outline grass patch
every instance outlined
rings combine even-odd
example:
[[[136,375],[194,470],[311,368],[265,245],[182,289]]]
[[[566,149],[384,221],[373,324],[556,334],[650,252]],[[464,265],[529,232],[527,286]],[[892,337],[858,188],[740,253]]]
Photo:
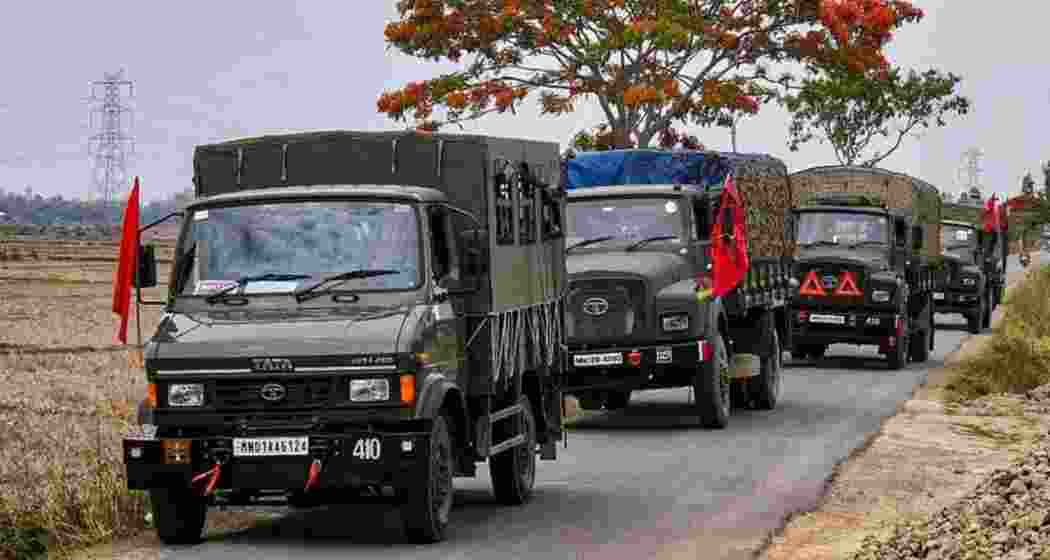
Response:
[[[952,424],[958,431],[966,435],[985,439],[1001,446],[1008,446],[1017,445],[1026,439],[1023,434],[1011,431],[1003,431],[981,423],[975,422],[957,422]]]
[[[1003,319],[981,351],[954,366],[944,396],[946,402],[962,402],[993,394],[1004,393],[1021,394],[1036,387],[1050,382],[1050,265],[1031,272],[1025,280],[1007,292],[1003,303],[1004,311]]]

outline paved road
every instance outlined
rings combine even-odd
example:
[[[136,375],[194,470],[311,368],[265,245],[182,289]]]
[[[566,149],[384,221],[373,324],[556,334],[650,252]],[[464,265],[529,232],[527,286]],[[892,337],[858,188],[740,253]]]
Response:
[[[734,413],[729,429],[709,432],[695,426],[686,409],[688,390],[671,390],[636,393],[633,408],[587,422],[571,432],[557,462],[540,462],[534,502],[522,508],[503,508],[492,503],[487,469],[482,465],[476,479],[457,479],[457,503],[447,542],[427,547],[402,544],[396,509],[368,506],[297,513],[260,527],[190,548],[164,550],[163,558],[271,559],[296,557],[305,560],[344,558],[458,559],[563,558],[713,558],[748,557],[732,547],[753,548],[792,511],[812,508],[834,466],[865,441],[925,377],[967,336],[961,317],[939,316],[935,350],[929,364],[913,364],[901,371],[889,371],[874,353],[833,345],[824,361],[787,364],[782,401],[776,411]],[[1016,258],[1011,258],[1011,269],[1019,268]]]

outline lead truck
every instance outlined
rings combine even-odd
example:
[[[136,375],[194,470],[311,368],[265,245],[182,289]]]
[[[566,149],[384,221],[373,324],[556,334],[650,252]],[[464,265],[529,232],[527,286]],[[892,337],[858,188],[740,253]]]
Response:
[[[554,460],[561,429],[565,282],[563,208],[557,144],[481,136],[333,131],[258,137],[200,146],[193,153],[195,200],[184,209],[167,295],[163,318],[144,350],[148,391],[140,412],[141,429],[122,441],[129,489],[148,490],[158,535],[164,543],[197,543],[210,506],[289,505],[304,507],[382,498],[400,504],[405,535],[414,543],[443,540],[452,510],[453,477],[476,476],[476,463],[487,461],[495,495],[503,504],[522,504],[532,497],[537,459]],[[156,286],[156,261],[150,248],[142,247],[136,286]]]

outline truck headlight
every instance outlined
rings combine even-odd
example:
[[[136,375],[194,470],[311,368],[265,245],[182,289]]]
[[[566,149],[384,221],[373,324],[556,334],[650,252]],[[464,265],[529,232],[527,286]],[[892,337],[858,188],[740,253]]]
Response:
[[[972,277],[964,277],[961,281],[963,286],[975,286],[977,283],[977,279]]]
[[[687,330],[689,327],[689,315],[685,313],[677,313],[675,314],[669,314],[661,317],[661,326],[663,331],[668,332],[674,332]]]
[[[389,400],[390,393],[389,388],[389,380],[381,378],[374,379],[354,379],[350,381],[349,396],[351,402],[372,402]]]
[[[889,302],[891,298],[891,292],[887,290],[874,290],[872,293],[872,299],[874,302],[881,303]]]
[[[194,383],[192,384],[173,384],[168,386],[167,403],[169,407],[198,407],[203,405],[204,401],[204,385],[200,383]]]

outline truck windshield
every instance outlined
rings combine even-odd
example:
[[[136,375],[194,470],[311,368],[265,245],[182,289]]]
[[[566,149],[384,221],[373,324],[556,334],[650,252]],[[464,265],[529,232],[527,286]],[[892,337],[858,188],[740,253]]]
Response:
[[[192,214],[179,252],[186,281],[181,283],[180,295],[206,295],[227,287],[240,279],[269,274],[278,279],[245,282],[243,293],[289,293],[297,287],[315,283],[323,277],[352,270],[389,269],[399,273],[351,279],[340,285],[339,290],[415,290],[421,283],[419,220],[416,208],[408,203],[333,201],[271,202],[199,209]],[[238,288],[232,294],[242,293]]]
[[[976,242],[976,233],[972,228],[942,224],[941,235],[942,250],[956,250],[975,246]]]
[[[568,202],[566,209],[566,234],[567,245],[593,239],[608,237],[615,239],[635,241],[664,236],[682,237],[683,224],[680,205],[677,201],[667,198],[608,198],[597,200],[581,200]]]
[[[885,216],[848,212],[804,212],[799,215],[797,240],[800,247],[826,244],[843,245],[847,246],[863,244],[876,246],[889,244],[889,233],[888,220]]]

